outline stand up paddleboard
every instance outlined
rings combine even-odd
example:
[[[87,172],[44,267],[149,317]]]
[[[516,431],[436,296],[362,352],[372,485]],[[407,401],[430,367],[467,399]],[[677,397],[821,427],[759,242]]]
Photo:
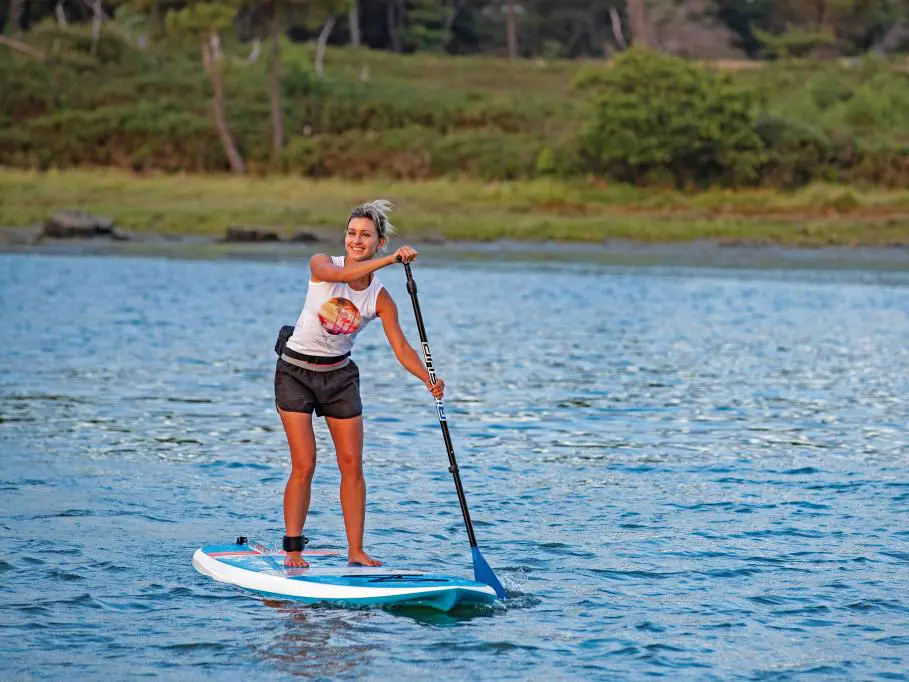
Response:
[[[347,606],[421,605],[447,611],[460,604],[489,604],[496,600],[496,591],[488,585],[468,579],[386,567],[347,566],[346,557],[337,552],[308,550],[301,552],[310,568],[288,568],[283,565],[284,551],[272,551],[258,543],[239,538],[237,544],[205,546],[195,551],[192,562],[196,570],[219,581],[247,589],[266,597],[310,603],[324,602]]]

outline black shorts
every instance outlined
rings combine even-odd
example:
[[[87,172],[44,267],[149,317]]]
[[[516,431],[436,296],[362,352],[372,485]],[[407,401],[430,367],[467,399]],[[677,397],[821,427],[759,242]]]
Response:
[[[274,380],[276,405],[280,410],[292,412],[301,412],[337,418],[352,418],[362,415],[362,405],[359,390],[359,369],[352,359],[344,368],[323,372],[305,369],[278,358]]]

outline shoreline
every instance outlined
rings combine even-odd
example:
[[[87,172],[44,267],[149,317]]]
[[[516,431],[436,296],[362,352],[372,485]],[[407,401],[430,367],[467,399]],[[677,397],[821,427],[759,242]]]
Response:
[[[611,240],[592,242],[500,239],[488,241],[421,239],[419,234],[412,241],[399,234],[394,244],[410,243],[431,261],[452,258],[481,261],[493,259],[516,262],[554,262],[639,267],[699,267],[737,269],[792,269],[909,271],[909,246],[796,246],[776,243],[700,239],[666,242]],[[0,227],[0,253],[51,255],[122,256],[174,258],[198,260],[240,260],[295,261],[307,259],[314,253],[340,247],[341,240],[322,239],[311,243],[277,242],[229,242],[207,235],[173,235],[147,232],[131,233],[129,240],[121,241],[103,237],[58,239],[40,238],[41,225],[24,227]]]

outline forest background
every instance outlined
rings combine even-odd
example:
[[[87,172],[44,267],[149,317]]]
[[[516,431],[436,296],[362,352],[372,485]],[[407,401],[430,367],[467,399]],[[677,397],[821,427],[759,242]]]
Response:
[[[339,207],[360,196],[390,191],[411,202],[418,229],[453,238],[535,237],[564,239],[728,237],[802,243],[900,244],[909,242],[909,0],[499,0],[230,0],[222,2],[151,0],[11,0],[0,7],[0,208],[0,225],[23,225],[43,219],[50,196],[71,206],[104,211],[132,229],[218,231],[227,222],[260,222],[279,228],[336,222]]]

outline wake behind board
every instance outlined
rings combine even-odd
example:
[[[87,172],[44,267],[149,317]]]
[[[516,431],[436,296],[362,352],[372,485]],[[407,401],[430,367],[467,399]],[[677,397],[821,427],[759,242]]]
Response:
[[[468,579],[387,567],[348,567],[345,556],[339,553],[307,550],[302,553],[310,568],[288,568],[283,565],[284,551],[270,551],[256,542],[237,544],[204,546],[194,553],[192,562],[196,570],[219,581],[241,587],[267,597],[311,603],[324,602],[347,606],[421,605],[447,611],[460,604],[490,604],[497,598],[493,587]]]

